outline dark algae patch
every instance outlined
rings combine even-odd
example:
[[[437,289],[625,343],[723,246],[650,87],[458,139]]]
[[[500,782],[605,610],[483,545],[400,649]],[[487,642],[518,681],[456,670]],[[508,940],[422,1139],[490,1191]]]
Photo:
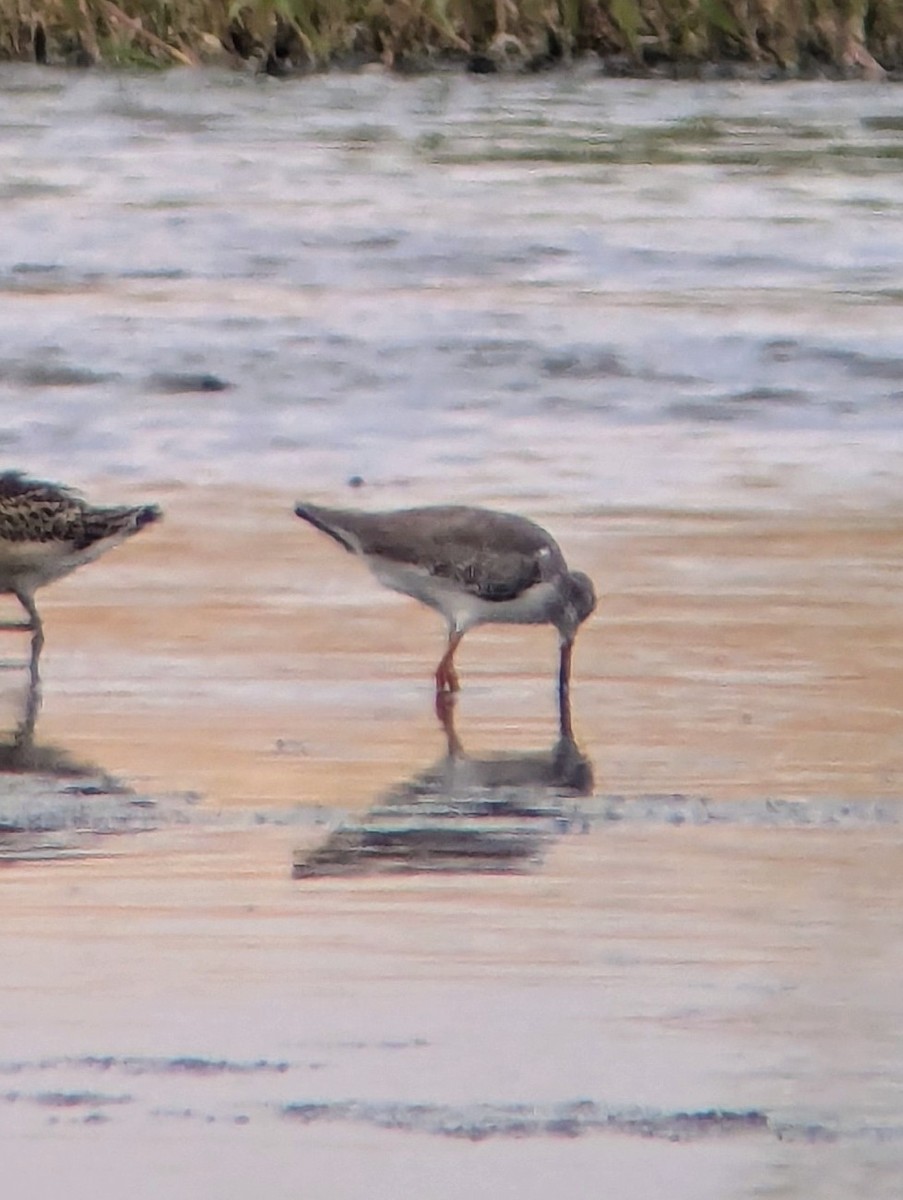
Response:
[[[41,1072],[67,1070],[85,1070],[102,1073],[120,1073],[128,1075],[142,1075],[177,1074],[202,1077],[245,1075],[260,1073],[284,1073],[289,1067],[288,1063],[265,1060],[239,1061],[195,1056],[161,1057],[101,1055],[88,1055],[79,1057],[61,1056],[30,1061],[24,1060],[0,1062],[0,1075],[15,1075],[30,1072]]]
[[[844,1125],[833,1121],[786,1118],[760,1109],[713,1108],[696,1110],[610,1109],[589,1099],[545,1104],[476,1104],[468,1106],[354,1101],[301,1101],[284,1105],[282,1116],[307,1125],[322,1121],[365,1124],[386,1130],[421,1133],[476,1142],[501,1138],[573,1138],[591,1135],[614,1135],[685,1144],[706,1141],[756,1137],[797,1144],[844,1143],[888,1144],[903,1139],[903,1128],[884,1125]]]
[[[498,1138],[573,1137],[595,1133],[620,1134],[678,1142],[766,1133],[774,1135],[776,1130],[765,1111],[714,1109],[695,1111],[609,1110],[588,1099],[547,1105],[507,1104],[477,1104],[470,1106],[356,1102],[299,1102],[283,1106],[284,1116],[308,1124],[323,1120],[369,1124],[380,1128],[423,1133],[475,1141]]]

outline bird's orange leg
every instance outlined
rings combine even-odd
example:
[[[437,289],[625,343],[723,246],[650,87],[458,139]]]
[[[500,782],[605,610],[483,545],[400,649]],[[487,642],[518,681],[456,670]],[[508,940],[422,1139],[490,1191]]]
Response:
[[[463,636],[462,632],[454,630],[449,633],[448,643],[445,653],[439,663],[435,675],[437,692],[447,691],[453,693],[460,690],[458,678],[454,665],[454,654]]]

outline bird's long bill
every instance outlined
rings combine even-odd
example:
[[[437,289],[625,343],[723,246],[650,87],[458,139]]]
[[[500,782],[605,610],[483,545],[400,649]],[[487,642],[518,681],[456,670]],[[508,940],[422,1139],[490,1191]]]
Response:
[[[573,640],[561,642],[558,691],[559,707],[559,723],[560,733],[563,738],[573,739],[570,699],[570,682],[573,645]]]

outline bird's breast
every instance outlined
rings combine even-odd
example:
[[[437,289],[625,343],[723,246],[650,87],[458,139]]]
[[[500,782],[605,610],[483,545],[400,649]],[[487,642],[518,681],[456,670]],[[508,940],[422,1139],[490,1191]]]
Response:
[[[33,590],[62,577],[84,563],[94,560],[122,539],[122,535],[99,541],[86,548],[76,549],[71,542],[56,540],[35,541],[23,540],[11,541],[0,537],[0,590],[10,590],[22,581]]]

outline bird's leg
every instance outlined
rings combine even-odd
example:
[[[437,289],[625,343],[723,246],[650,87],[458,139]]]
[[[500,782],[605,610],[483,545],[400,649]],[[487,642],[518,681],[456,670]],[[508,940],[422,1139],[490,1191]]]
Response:
[[[16,592],[17,597],[30,618],[26,627],[32,632],[29,666],[29,684],[23,718],[14,736],[14,745],[19,750],[27,750],[31,745],[36,721],[41,702],[39,664],[40,654],[44,643],[43,626],[33,598],[30,594]]]
[[[573,646],[573,640],[566,640],[562,639],[560,649],[560,659],[558,688],[559,710],[559,724],[561,737],[571,740],[573,736],[570,701],[570,681]]]
[[[30,673],[32,688],[37,689],[39,682],[38,664],[44,641],[43,626],[32,595],[26,592],[16,592],[16,596],[28,615],[29,621],[27,626],[32,632],[31,646]]]
[[[448,641],[446,650],[438,665],[435,675],[437,693],[442,691],[455,692],[459,691],[460,687],[453,660],[455,652],[463,636],[463,632],[453,629],[449,633]]]
[[[32,746],[35,726],[41,702],[40,687],[40,681],[37,672],[37,663],[33,660],[32,669],[22,719],[17,728],[13,740],[13,744],[16,751],[20,753],[27,753]]]

